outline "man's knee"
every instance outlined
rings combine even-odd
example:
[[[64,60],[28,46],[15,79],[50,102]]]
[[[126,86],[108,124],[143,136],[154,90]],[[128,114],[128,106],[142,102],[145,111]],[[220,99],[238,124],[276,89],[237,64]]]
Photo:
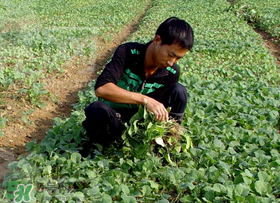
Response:
[[[117,138],[121,132],[122,128],[121,123],[116,115],[116,111],[106,104],[102,102],[98,101],[92,103],[87,107],[85,109],[86,119],[84,120],[82,124],[87,133],[87,134],[92,142],[98,143],[104,145]]]
[[[104,103],[99,101],[97,101],[92,103],[84,109],[87,120],[89,120],[94,123],[98,124],[99,123],[103,123],[107,121],[108,120],[109,112],[110,111],[111,111],[110,107]]]
[[[176,98],[183,102],[187,102],[188,97],[187,94],[187,90],[182,84],[178,83],[176,84],[175,84],[172,90],[172,94],[175,95]]]

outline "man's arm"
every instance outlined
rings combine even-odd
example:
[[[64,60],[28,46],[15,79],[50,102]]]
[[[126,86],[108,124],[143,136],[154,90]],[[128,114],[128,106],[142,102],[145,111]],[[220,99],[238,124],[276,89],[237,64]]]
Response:
[[[105,99],[105,100],[117,103],[130,104],[144,105],[150,111],[155,114],[156,119],[159,121],[168,120],[168,113],[166,109],[163,104],[152,98],[142,94],[128,91],[119,87],[113,83],[107,83],[97,88],[95,91],[96,96]]]

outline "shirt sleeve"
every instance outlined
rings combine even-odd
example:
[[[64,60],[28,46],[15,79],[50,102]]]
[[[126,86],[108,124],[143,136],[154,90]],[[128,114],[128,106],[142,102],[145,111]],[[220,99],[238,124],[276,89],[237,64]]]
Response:
[[[116,50],[112,58],[107,64],[99,77],[97,78],[95,86],[95,90],[101,86],[105,85],[107,83],[112,83],[117,84],[118,81],[123,73],[126,61],[127,55],[127,50],[125,45],[120,45]]]

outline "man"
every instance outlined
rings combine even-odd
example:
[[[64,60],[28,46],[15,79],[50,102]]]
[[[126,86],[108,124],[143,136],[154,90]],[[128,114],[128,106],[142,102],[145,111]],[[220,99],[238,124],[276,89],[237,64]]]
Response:
[[[94,102],[85,108],[86,119],[83,124],[91,143],[97,143],[103,146],[108,146],[111,141],[115,140],[121,135],[123,128],[122,122],[127,122],[138,111],[138,105],[144,105],[149,111],[153,113],[158,121],[164,121],[171,117],[180,123],[183,117],[185,111],[187,100],[187,92],[185,87],[178,83],[179,76],[180,72],[176,62],[181,58],[192,48],[194,39],[191,26],[185,21],[172,16],[162,23],[157,30],[154,39],[146,44],[132,43],[126,43],[119,46],[116,50],[112,58],[96,81],[95,90],[96,95],[99,99],[99,101]],[[170,113],[165,109],[171,107]]]

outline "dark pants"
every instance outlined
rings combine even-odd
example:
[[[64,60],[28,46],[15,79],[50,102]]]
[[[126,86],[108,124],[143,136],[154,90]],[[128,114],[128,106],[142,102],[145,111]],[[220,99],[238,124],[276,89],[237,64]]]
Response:
[[[124,128],[122,122],[128,122],[131,117],[136,113],[138,109],[120,110],[115,110],[106,104],[99,101],[91,103],[88,107],[85,108],[85,112],[86,118],[83,125],[90,140],[90,143],[97,143],[105,147],[109,145],[113,141],[118,139],[121,135]],[[160,102],[163,103],[166,108],[171,106],[171,110],[169,116],[176,120],[180,123],[184,115],[185,110],[187,102],[187,92],[185,87],[178,83],[170,90],[170,91],[166,93]]]

